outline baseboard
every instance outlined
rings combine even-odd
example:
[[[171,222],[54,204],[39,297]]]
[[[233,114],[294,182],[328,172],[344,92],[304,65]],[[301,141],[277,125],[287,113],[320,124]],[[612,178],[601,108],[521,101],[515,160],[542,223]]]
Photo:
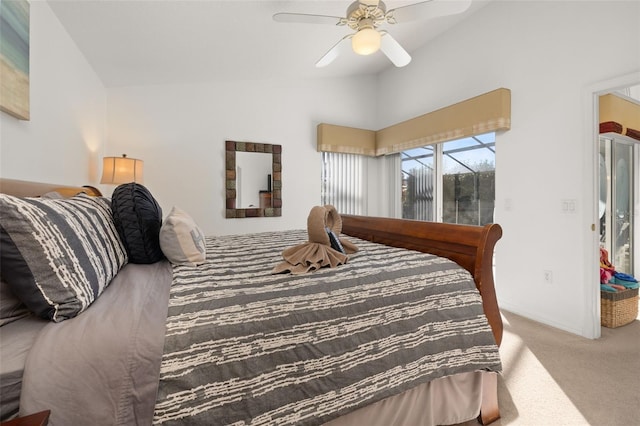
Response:
[[[559,322],[552,318],[547,317],[536,312],[528,310],[519,306],[511,304],[501,299],[499,303],[501,311],[507,311],[514,314],[519,315],[532,320],[561,330],[587,338],[593,339],[593,337],[584,335],[582,327],[577,327]]]

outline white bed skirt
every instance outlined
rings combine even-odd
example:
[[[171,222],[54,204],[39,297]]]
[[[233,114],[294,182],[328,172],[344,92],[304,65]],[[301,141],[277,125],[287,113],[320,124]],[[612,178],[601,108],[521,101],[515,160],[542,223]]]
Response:
[[[380,426],[412,426],[419,425],[424,426],[447,425],[462,423],[477,418],[480,412],[482,400],[482,387],[483,375],[492,373],[476,371],[440,378],[416,387],[398,395],[380,401],[328,422],[324,426],[350,426],[357,425]]]

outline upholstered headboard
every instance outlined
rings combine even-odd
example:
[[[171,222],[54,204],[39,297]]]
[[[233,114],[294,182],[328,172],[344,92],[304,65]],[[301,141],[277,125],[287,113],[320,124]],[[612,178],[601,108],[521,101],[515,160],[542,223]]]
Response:
[[[40,196],[49,192],[57,192],[66,197],[74,196],[82,192],[92,196],[102,196],[101,192],[96,188],[91,186],[73,186],[45,183],[17,180],[4,178],[0,178],[0,193],[8,194],[21,197],[33,197]]]

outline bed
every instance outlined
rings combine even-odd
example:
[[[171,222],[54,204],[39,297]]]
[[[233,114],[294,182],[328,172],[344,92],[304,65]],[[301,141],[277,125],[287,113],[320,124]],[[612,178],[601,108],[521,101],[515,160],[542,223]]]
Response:
[[[502,339],[502,324],[494,289],[492,266],[493,248],[503,232],[497,223],[480,227],[342,215],[342,235],[360,248],[346,264],[301,275],[271,274],[284,249],[305,240],[306,230],[206,238],[206,262],[199,265],[173,265],[165,259],[149,264],[124,263],[96,299],[78,315],[58,322],[46,321],[29,314],[0,327],[3,378],[11,378],[11,388],[2,388],[2,419],[16,415],[18,400],[20,416],[51,409],[50,424],[325,424],[333,426],[360,424],[457,424],[477,417],[485,425],[498,418],[497,379],[501,367],[497,347]],[[40,184],[1,179],[0,192],[25,197],[53,192],[101,194],[95,189]],[[5,361],[12,350],[10,367]]]

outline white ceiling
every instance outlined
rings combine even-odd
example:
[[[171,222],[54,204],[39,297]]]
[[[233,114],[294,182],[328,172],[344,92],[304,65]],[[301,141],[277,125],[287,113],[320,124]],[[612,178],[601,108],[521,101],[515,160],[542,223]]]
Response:
[[[351,53],[339,57],[326,68],[315,68],[314,63],[345,35],[351,31],[347,28],[329,25],[277,23],[271,17],[276,12],[289,12],[344,16],[350,0],[295,0],[291,1],[247,0],[224,1],[214,0],[48,0],[53,11],[107,87],[229,80],[246,80],[280,78],[319,78],[374,74],[393,66],[381,52],[365,57]],[[384,28],[410,53],[449,28],[467,18],[490,0],[474,0],[470,8],[462,14],[424,21],[420,20],[392,25],[385,24]],[[387,0],[387,9],[419,2]]]

